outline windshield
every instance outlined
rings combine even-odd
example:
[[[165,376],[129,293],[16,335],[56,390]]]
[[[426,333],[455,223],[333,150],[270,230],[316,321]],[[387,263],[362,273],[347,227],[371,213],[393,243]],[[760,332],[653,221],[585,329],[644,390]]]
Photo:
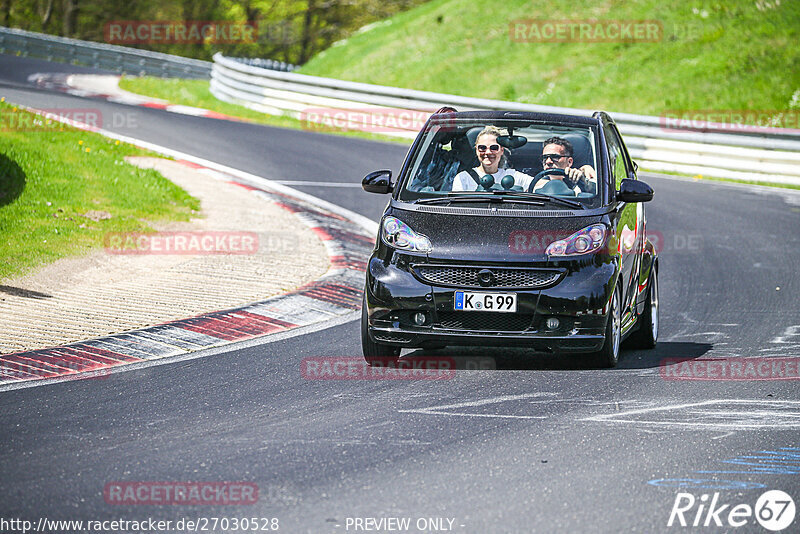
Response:
[[[398,198],[405,201],[417,201],[422,199],[471,197],[489,192],[493,195],[508,193],[517,199],[527,193],[577,201],[584,207],[596,207],[599,203],[595,132],[589,127],[544,124],[521,120],[503,119],[501,124],[479,119],[448,119],[441,122],[431,122],[424,134]]]

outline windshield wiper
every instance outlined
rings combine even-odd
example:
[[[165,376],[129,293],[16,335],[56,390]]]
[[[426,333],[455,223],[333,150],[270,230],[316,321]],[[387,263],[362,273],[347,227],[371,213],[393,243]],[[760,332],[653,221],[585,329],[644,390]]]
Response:
[[[435,204],[457,202],[515,202],[543,206],[545,202],[554,202],[563,205],[575,208],[586,209],[583,204],[575,200],[571,200],[559,197],[554,197],[537,193],[529,193],[522,191],[494,190],[477,193],[450,193],[446,196],[441,197],[418,199],[414,203],[425,204]]]
[[[509,198],[493,195],[488,192],[478,194],[450,193],[446,196],[431,198],[424,198],[416,200],[414,203],[421,204],[437,204],[464,203],[492,203],[511,202],[528,204],[538,206],[545,205],[538,198],[534,199]]]
[[[495,195],[518,197],[537,200],[537,201],[556,202],[568,206],[578,208],[585,209],[585,205],[578,201],[564,198],[551,196],[538,193],[530,193],[522,191],[498,190],[493,190],[486,193],[491,193]]]

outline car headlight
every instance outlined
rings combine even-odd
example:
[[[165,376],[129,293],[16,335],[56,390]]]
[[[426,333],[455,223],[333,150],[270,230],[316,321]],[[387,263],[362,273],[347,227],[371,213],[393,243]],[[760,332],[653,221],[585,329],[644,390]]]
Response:
[[[381,234],[383,241],[388,245],[400,249],[409,251],[427,253],[431,251],[432,247],[430,240],[425,236],[417,233],[404,223],[395,217],[388,216],[384,218],[381,229]]]
[[[587,254],[595,252],[605,244],[607,235],[607,227],[602,224],[594,224],[578,231],[564,239],[553,242],[546,249],[545,253],[549,256],[574,256]]]

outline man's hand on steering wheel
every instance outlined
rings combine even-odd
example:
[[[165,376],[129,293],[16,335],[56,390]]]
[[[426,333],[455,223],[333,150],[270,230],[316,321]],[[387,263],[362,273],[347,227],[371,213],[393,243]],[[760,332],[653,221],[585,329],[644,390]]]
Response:
[[[566,174],[569,179],[574,183],[576,183],[582,179],[586,175],[581,169],[575,168],[570,167],[570,168],[565,169]]]
[[[596,181],[597,176],[595,171],[593,167],[592,166],[587,164],[579,168],[581,169],[587,180],[594,181]]]
[[[583,179],[590,181],[594,181],[596,178],[596,173],[593,168],[589,165],[585,165],[579,168],[570,168],[566,169],[567,175],[573,182],[577,182]]]
[[[585,165],[579,168],[572,168],[566,169],[566,176],[572,188],[577,185],[582,191],[591,191],[596,182],[596,173],[591,165]]]

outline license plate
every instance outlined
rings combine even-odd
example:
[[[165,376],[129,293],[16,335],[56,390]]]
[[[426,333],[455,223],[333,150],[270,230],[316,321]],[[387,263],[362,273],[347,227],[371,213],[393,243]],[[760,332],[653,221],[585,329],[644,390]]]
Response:
[[[517,306],[517,295],[514,293],[482,293],[455,291],[454,309],[462,311],[478,311],[501,312],[516,312]]]

